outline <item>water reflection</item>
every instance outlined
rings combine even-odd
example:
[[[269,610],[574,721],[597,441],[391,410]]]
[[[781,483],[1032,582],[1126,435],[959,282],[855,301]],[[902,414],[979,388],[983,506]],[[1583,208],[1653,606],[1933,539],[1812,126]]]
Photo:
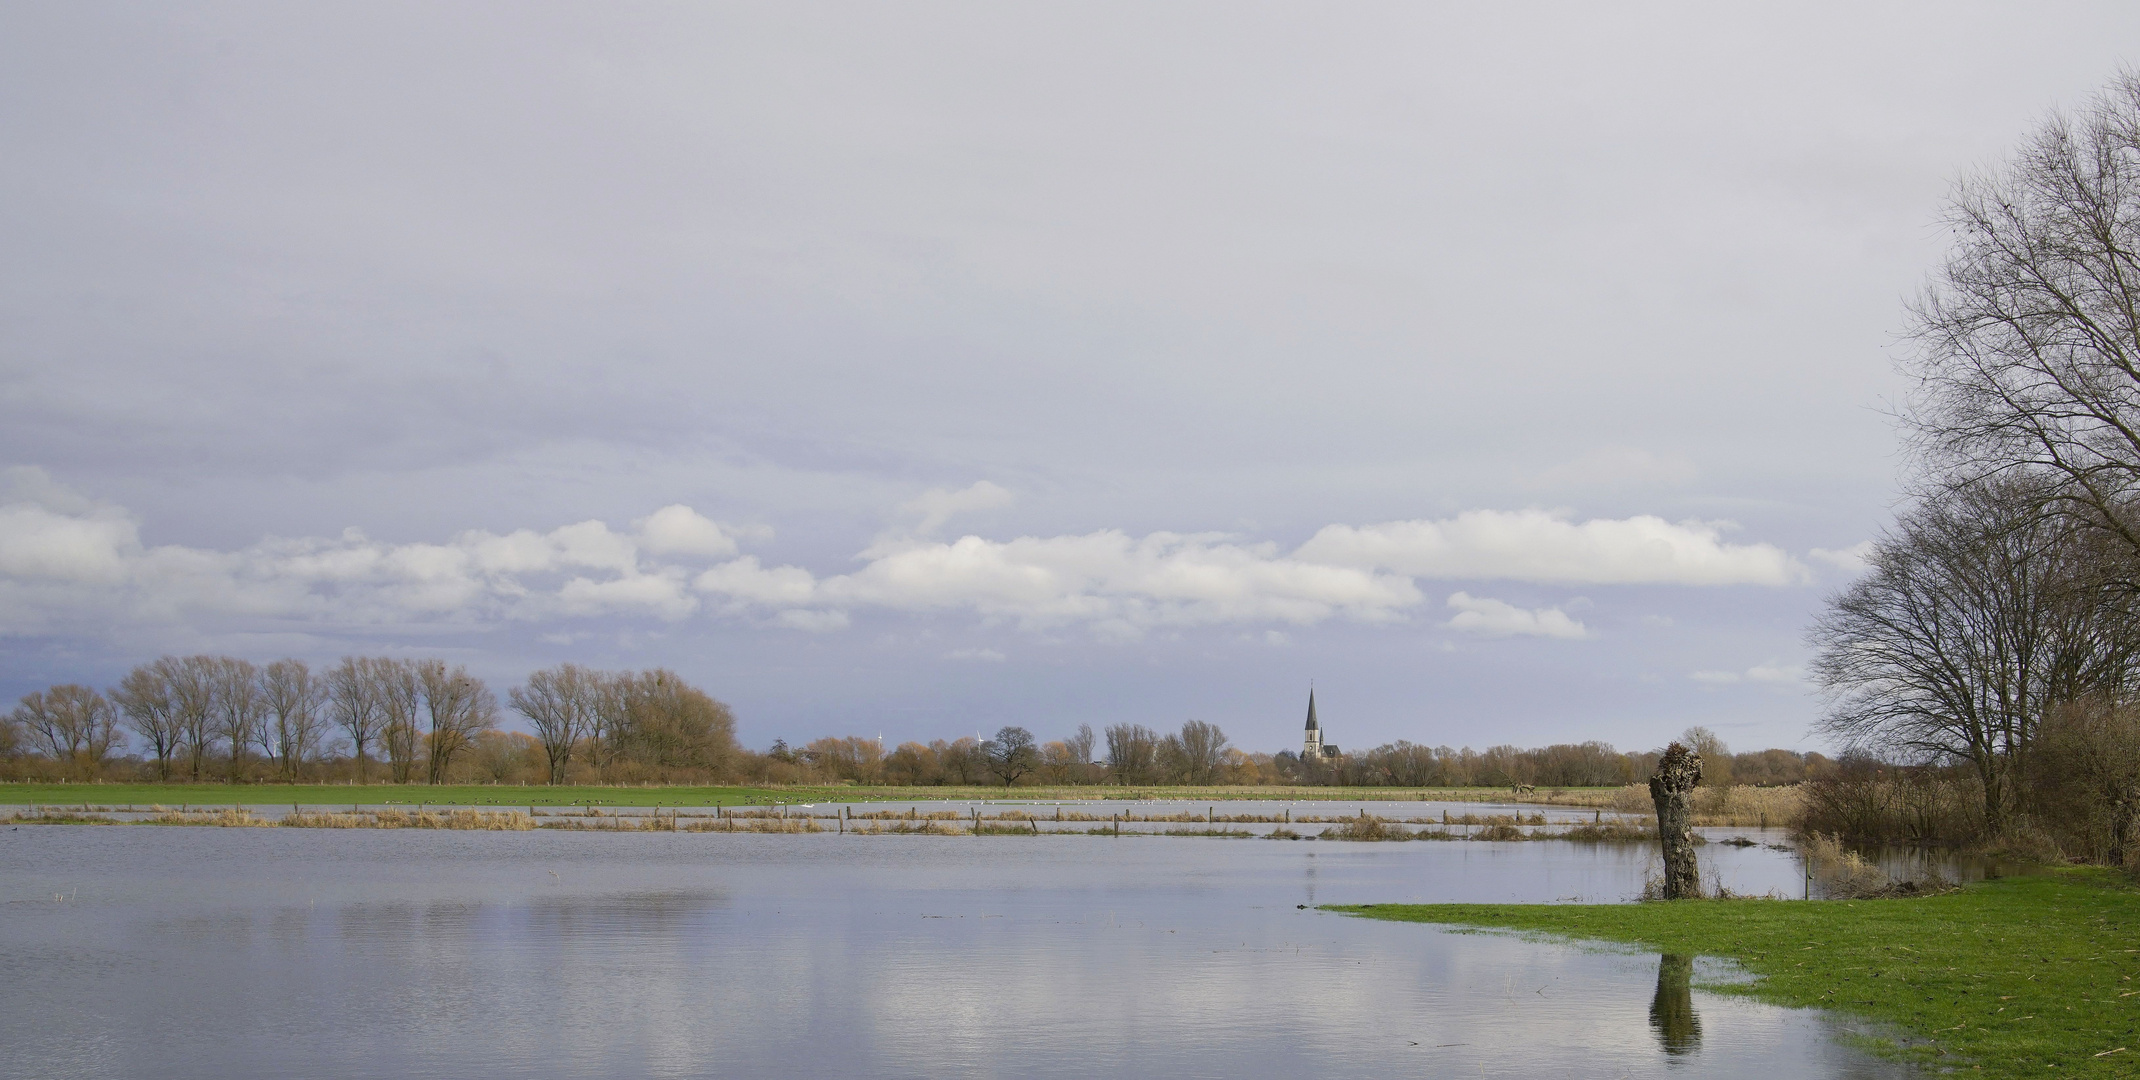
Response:
[[[1664,1053],[1675,1057],[1693,1054],[1701,1045],[1701,1023],[1694,1006],[1691,983],[1693,968],[1693,956],[1666,953],[1660,957],[1655,990],[1650,1010],[1650,1023]]]
[[[1344,918],[1299,903],[1615,899],[1639,889],[1641,862],[1621,850],[1569,844],[1264,844],[1215,839],[1003,838],[311,832],[238,829],[52,828],[0,831],[0,1078],[507,1075],[535,1078],[643,1076],[1092,1077],[1495,1076],[1730,1077],[1811,1080],[1894,1074],[1834,1040],[1817,1017],[1690,990],[1691,963]],[[1794,867],[1782,852],[1725,849],[1735,884]]]

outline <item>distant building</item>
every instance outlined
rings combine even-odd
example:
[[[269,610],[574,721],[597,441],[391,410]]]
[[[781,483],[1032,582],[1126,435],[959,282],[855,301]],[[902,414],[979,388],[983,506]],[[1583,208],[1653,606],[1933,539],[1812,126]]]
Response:
[[[1311,688],[1307,714],[1304,747],[1302,754],[1302,761],[1325,759],[1335,759],[1341,755],[1338,746],[1326,744],[1318,720],[1313,689]]]

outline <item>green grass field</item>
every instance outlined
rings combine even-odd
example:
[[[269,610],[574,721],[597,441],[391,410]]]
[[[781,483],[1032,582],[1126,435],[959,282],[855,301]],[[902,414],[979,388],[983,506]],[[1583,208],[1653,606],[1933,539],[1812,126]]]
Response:
[[[805,793],[752,787],[688,787],[427,785],[143,784],[0,784],[0,804],[62,806],[120,806],[343,805],[522,806],[704,807],[758,803],[812,801]]]
[[[1635,944],[1662,952],[1729,958],[1759,979],[1710,989],[1790,1006],[1816,1007],[1873,1020],[1906,1037],[1874,1044],[1875,1050],[1939,1070],[1950,1067],[1985,1076],[2140,1076],[2140,891],[2125,877],[2103,870],[2065,869],[1974,884],[1958,892],[1922,898],[1862,901],[1727,900],[1609,905],[1364,905],[1329,909],[1372,918],[1540,933],[1560,937]]]
[[[0,783],[0,805],[275,805],[394,804],[398,805],[687,807],[779,802],[784,803],[950,800],[1054,801],[1103,799],[1384,801],[1399,800],[1508,801],[1511,797],[1505,788],[1455,789],[1411,789],[1089,786],[1004,788],[1000,786],[918,787],[795,786],[791,787],[548,785],[234,784],[210,783]],[[1586,794],[1608,795],[1614,789],[1565,789],[1560,793],[1547,791],[1522,801],[1547,801],[1557,793],[1565,805],[1579,805]]]

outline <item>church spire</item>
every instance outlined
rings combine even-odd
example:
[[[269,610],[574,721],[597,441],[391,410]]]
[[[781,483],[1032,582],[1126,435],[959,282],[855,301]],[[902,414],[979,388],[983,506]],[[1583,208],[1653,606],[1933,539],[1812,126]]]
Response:
[[[1317,715],[1313,688],[1311,684],[1302,755],[1303,760],[1319,761],[1326,756],[1325,746]]]

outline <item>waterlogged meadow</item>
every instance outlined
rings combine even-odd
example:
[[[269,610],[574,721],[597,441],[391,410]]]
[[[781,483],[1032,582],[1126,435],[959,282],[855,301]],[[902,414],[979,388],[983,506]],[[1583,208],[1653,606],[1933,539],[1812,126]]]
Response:
[[[1389,1076],[1872,1077],[1893,1071],[1845,1044],[1828,1018],[1703,990],[1731,973],[1697,962],[1369,922],[1318,910],[1325,903],[1619,901],[1638,894],[1653,862],[1647,844],[1490,839],[1455,842],[1253,842],[1166,832],[1239,828],[1258,836],[1289,827],[1307,838],[1358,825],[1360,805],[1142,806],[1133,824],[1104,807],[934,805],[758,808],[713,817],[455,808],[285,809],[275,827],[10,825],[0,837],[0,1076],[357,1077],[422,1075],[609,1076]],[[1366,806],[1386,830],[1563,832],[1600,816],[1502,808],[1419,807]],[[1701,849],[1706,869],[1735,891],[1797,896],[1802,868],[1787,850],[1716,842]],[[217,808],[207,814],[268,823],[279,816]]]
[[[134,824],[236,827],[527,830],[814,833],[869,835],[1192,836],[1242,839],[1392,842],[1566,840],[1587,843],[1654,843],[1656,832],[1638,815],[1603,809],[1410,801],[1206,801],[1189,802],[1000,801],[875,803],[780,803],[775,805],[640,807],[547,804],[464,806],[330,804],[169,806],[110,803],[29,804],[0,816],[5,824]]]

